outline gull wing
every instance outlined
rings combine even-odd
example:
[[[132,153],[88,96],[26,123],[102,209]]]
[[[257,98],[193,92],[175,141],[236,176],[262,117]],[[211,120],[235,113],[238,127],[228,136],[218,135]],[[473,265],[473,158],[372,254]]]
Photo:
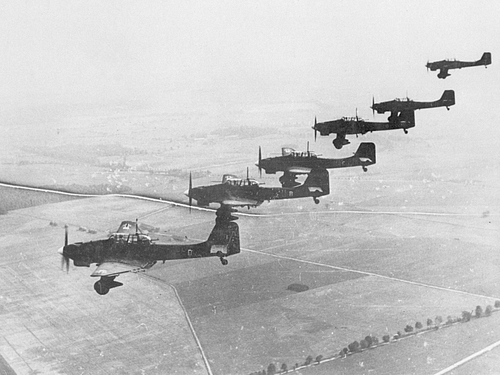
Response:
[[[445,67],[441,67],[440,70],[439,74],[444,75],[448,75],[448,72],[449,68]]]
[[[312,169],[311,168],[295,166],[291,166],[286,168],[287,172],[295,174],[308,174],[310,173]]]
[[[141,272],[145,270],[141,265],[137,264],[132,264],[117,262],[103,262],[97,267],[91,275],[93,277],[110,277],[129,272],[137,273],[135,272]]]
[[[233,199],[225,199],[220,202],[222,205],[233,206],[257,206],[261,204],[262,202],[256,200],[232,198]]]

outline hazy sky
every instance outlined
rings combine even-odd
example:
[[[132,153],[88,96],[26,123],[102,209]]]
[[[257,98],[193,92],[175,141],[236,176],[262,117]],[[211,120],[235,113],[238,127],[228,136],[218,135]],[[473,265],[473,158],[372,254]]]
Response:
[[[467,91],[467,100],[483,113],[500,98],[500,76],[496,68],[500,33],[500,2],[496,1],[257,1],[109,1],[28,0],[20,2],[0,1],[0,103],[4,109],[59,103],[94,103],[136,99],[152,103],[179,99],[178,92],[185,90],[183,100],[224,102],[281,101],[316,101],[322,103],[335,103],[340,115],[352,114],[357,106],[368,114],[372,95],[381,101],[408,95],[415,99],[436,100],[447,87],[457,90],[457,102],[465,98],[459,91]],[[444,81],[436,79],[435,72],[426,73],[426,61],[448,58],[475,60],[485,51],[492,51],[493,64],[485,75],[483,71],[456,71]],[[483,99],[482,92],[488,93],[488,99]]]

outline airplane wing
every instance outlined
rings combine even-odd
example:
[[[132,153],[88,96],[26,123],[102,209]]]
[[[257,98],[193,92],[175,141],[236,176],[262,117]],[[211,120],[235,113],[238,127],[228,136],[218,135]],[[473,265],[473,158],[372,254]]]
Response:
[[[448,68],[443,67],[441,68],[440,69],[439,75],[447,76],[448,74]]]
[[[286,171],[293,174],[308,174],[310,173],[312,169],[310,168],[302,167],[292,166],[286,168]]]
[[[222,205],[233,206],[257,206],[261,204],[262,202],[256,200],[246,199],[244,198],[238,199],[232,198],[234,199],[225,199],[220,202]]]
[[[91,275],[93,277],[107,277],[116,276],[124,273],[131,272],[135,273],[144,271],[145,269],[139,265],[135,264],[136,265],[117,262],[105,262],[100,264]]]

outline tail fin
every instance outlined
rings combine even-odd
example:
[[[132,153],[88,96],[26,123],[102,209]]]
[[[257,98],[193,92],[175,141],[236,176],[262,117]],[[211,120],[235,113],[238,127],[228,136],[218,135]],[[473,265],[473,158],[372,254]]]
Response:
[[[318,196],[327,195],[330,193],[329,184],[329,174],[327,170],[323,169],[313,169],[309,174],[303,185],[298,187],[307,187],[309,190],[309,192],[313,192],[314,189],[318,191]]]
[[[442,105],[447,107],[451,106],[455,104],[455,95],[454,90],[445,90],[443,93],[442,97],[439,100]]]
[[[359,146],[354,156],[359,158],[362,159],[369,159],[365,161],[369,162],[368,161],[374,164],[376,163],[376,157],[375,144],[370,142],[364,142],[359,145]]]
[[[492,60],[491,59],[491,53],[489,52],[484,52],[479,62],[480,63],[484,65],[490,65]]]
[[[402,111],[398,117],[402,124],[404,123],[403,129],[410,128],[415,126],[415,111],[413,110],[410,110],[406,111]]]
[[[235,222],[231,221],[220,221],[222,222],[217,222],[210,235],[206,242],[210,247],[210,252],[215,254],[220,252],[228,256],[231,255],[236,254],[240,252],[240,246],[239,227]]]

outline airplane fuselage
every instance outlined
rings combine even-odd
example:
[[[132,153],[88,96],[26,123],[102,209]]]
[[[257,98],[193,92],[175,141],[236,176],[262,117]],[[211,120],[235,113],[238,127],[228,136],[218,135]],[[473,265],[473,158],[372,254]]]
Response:
[[[474,61],[444,60],[432,62],[427,62],[426,67],[432,71],[440,70],[437,76],[442,79],[444,79],[451,74],[447,72],[452,69],[459,69],[468,67],[481,66],[485,66],[490,65],[492,61],[490,52],[484,52],[480,60]]]
[[[224,183],[215,185],[201,186],[190,189],[190,197],[198,202],[196,203],[201,206],[207,206],[211,203],[218,203],[222,205],[237,207],[255,207],[261,204],[265,201],[309,197],[317,198],[317,197],[329,194],[329,176],[327,171],[323,169],[318,169],[311,172],[305,182],[299,186],[291,187],[262,187],[258,185],[240,186]]]
[[[367,160],[362,160],[358,157],[354,156],[340,159],[333,159],[313,157],[304,157],[283,156],[264,159],[259,164],[262,169],[264,169],[267,174],[274,174],[277,172],[289,172],[297,174],[302,173],[308,173],[307,170],[311,170],[315,168],[322,169],[330,169],[370,165],[374,163]],[[303,168],[303,172],[299,171]]]
[[[92,264],[99,264],[110,262],[130,264],[146,270],[158,261],[218,256],[212,248],[219,243],[228,242],[227,250],[227,256],[239,253],[239,237],[237,224],[232,222],[226,222],[215,227],[208,240],[200,243],[180,244],[157,243],[151,240],[141,240],[140,236],[132,234],[120,239],[112,237],[102,240],[71,244],[64,246],[62,254],[73,260],[75,266],[83,266],[88,267]]]
[[[431,102],[425,102],[413,101],[409,100],[405,101],[392,100],[394,101],[383,102],[374,104],[373,108],[377,113],[382,114],[386,112],[394,112],[411,111],[428,108],[434,108],[438,107],[447,106],[439,100]]]
[[[472,67],[476,66],[489,65],[484,63],[478,62],[470,62],[450,60],[440,60],[442,61],[431,62],[426,65],[431,71],[435,71],[441,69],[460,69],[466,67]]]
[[[435,101],[423,102],[425,101],[415,101],[407,99],[397,99],[389,101],[377,103],[372,104],[371,108],[376,111],[380,114],[387,112],[391,112],[393,115],[416,110],[428,108],[445,107],[449,108],[455,104],[455,94],[453,90],[445,90],[442,95],[441,98]]]
[[[365,134],[369,132],[378,131],[400,129],[407,129],[415,126],[414,121],[407,121],[405,120],[401,121],[379,122],[372,122],[361,120],[349,120],[340,119],[336,120],[330,121],[315,124],[313,128],[319,132],[321,136],[327,136],[330,134],[337,134],[350,135]]]

